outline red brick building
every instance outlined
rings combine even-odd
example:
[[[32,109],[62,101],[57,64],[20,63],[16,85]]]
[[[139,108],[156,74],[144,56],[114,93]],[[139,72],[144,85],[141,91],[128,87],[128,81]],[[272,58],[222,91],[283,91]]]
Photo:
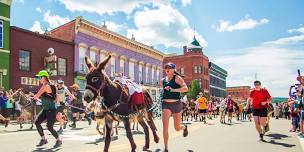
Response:
[[[67,87],[73,83],[74,67],[74,43],[68,42],[50,37],[45,35],[40,34],[16,27],[11,26],[10,30],[10,72],[11,76],[10,81],[10,85],[12,89],[22,88],[28,91],[37,91],[39,85],[39,81],[34,77],[40,70],[45,69],[45,61],[49,59],[44,57],[49,56],[48,51],[53,49],[57,60],[52,63],[55,66],[53,70],[53,76],[50,77],[51,80],[64,80]]]
[[[249,86],[239,86],[235,87],[227,87],[226,90],[227,95],[231,95],[233,99],[237,100],[238,101],[245,101],[249,98],[251,87]]]
[[[176,66],[178,72],[182,75],[184,75],[184,79],[188,86],[189,85],[190,85],[192,80],[196,79],[199,83],[202,89],[202,92],[209,94],[209,61],[208,57],[203,54],[203,47],[201,47],[198,41],[194,38],[194,41],[187,46],[183,46],[183,54],[181,55],[168,56],[164,58],[164,62],[163,63],[165,64],[169,62],[173,62]]]

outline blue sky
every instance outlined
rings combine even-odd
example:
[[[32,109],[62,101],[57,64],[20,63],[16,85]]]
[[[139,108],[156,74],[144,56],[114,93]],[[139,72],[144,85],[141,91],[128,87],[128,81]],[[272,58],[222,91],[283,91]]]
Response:
[[[136,40],[148,45],[152,45],[161,51],[167,53],[181,53],[183,45],[187,45],[193,37],[195,28],[197,38],[205,48],[204,53],[208,56],[210,60],[221,66],[227,70],[229,74],[227,81],[228,86],[247,85],[251,85],[256,72],[258,77],[274,96],[287,96],[288,86],[295,82],[296,71],[298,68],[304,70],[303,64],[304,54],[304,1],[300,0],[294,0],[290,1],[284,0],[220,0],[216,1],[206,0],[110,0],[43,0],[39,1],[21,0],[15,0],[12,5],[11,12],[11,25],[17,26],[35,31],[42,31],[53,28],[71,20],[78,16],[82,16],[86,19],[97,24],[102,24],[105,20],[109,29],[129,37],[134,33]]]

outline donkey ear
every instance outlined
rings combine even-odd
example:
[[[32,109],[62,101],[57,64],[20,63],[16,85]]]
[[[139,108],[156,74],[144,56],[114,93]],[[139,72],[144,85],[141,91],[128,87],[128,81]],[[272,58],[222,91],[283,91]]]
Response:
[[[85,56],[85,61],[88,68],[89,69],[91,69],[93,66],[94,68],[94,66],[90,59],[88,58],[90,57]]]
[[[107,58],[98,65],[98,70],[103,70],[104,69],[106,64],[107,64],[111,57],[110,53]]]

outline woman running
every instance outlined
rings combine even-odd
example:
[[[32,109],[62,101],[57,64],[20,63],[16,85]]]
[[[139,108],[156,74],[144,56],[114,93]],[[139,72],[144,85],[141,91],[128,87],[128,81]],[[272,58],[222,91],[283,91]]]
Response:
[[[37,102],[41,97],[42,106],[43,110],[39,113],[35,122],[36,127],[41,138],[40,142],[37,146],[39,147],[44,145],[48,143],[45,137],[41,123],[46,120],[47,120],[47,128],[56,139],[56,144],[55,142],[54,148],[58,147],[62,145],[62,142],[59,137],[57,132],[54,129],[54,124],[56,120],[56,107],[55,103],[56,97],[56,87],[50,83],[48,71],[42,70],[36,76],[39,80],[42,85],[40,89],[36,95],[35,94],[34,98]]]
[[[162,115],[163,131],[163,135],[165,147],[165,152],[168,152],[168,144],[169,134],[168,130],[169,124],[169,120],[172,114],[174,121],[174,127],[176,131],[184,130],[183,131],[183,135],[185,138],[188,134],[187,126],[181,125],[181,117],[182,105],[180,100],[181,98],[181,93],[183,92],[187,92],[188,88],[186,84],[180,75],[176,72],[175,68],[176,68],[175,64],[171,63],[167,63],[164,67],[166,76],[161,80],[160,85],[163,89],[162,101]]]

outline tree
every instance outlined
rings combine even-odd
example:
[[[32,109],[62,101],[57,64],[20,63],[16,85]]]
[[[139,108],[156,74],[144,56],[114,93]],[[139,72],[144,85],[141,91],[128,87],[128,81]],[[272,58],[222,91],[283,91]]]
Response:
[[[201,93],[201,89],[199,84],[197,80],[192,80],[191,83],[190,87],[189,85],[189,90],[187,94],[188,97],[192,99],[196,99],[199,93],[200,91]]]

